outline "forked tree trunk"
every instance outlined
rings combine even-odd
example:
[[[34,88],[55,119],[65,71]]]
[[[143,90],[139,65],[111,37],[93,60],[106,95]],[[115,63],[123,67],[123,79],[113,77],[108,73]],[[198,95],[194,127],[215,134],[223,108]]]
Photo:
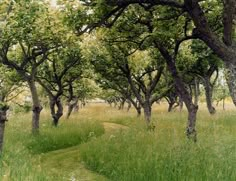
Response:
[[[213,87],[210,82],[210,78],[209,77],[205,77],[203,82],[204,86],[205,92],[206,101],[208,110],[210,114],[215,114],[216,111],[212,104],[212,99]]]
[[[5,123],[7,120],[7,115],[6,117],[8,108],[9,107],[5,106],[1,108],[0,109],[0,153],[2,152],[4,139]]]
[[[173,109],[173,105],[176,103],[171,101],[167,103],[169,104],[168,108],[168,112],[171,112]]]
[[[63,113],[63,108],[60,98],[52,97],[50,97],[50,108],[51,114],[53,121],[53,125],[56,126],[57,126],[60,118],[62,117]],[[57,111],[56,109],[57,106]]]
[[[78,98],[75,98],[70,101],[68,101],[68,109],[66,117],[68,120],[70,116],[73,110],[73,108],[74,110],[77,105],[78,107]]]
[[[29,80],[27,81],[29,86],[32,98],[32,104],[33,102],[32,109],[32,133],[38,133],[39,131],[39,125],[40,115],[42,108],[42,106],[41,106],[37,91],[36,84],[35,86],[35,81],[33,80]]]
[[[227,71],[226,75],[226,79],[229,89],[230,94],[233,102],[236,107],[236,62],[234,63],[227,63],[225,64]]]

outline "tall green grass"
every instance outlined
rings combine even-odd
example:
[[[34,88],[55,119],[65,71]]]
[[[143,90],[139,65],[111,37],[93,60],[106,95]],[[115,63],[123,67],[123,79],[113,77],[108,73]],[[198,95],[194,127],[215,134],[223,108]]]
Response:
[[[61,125],[58,127],[47,127],[42,129],[39,135],[33,136],[27,144],[28,149],[32,151],[34,153],[44,153],[55,150],[67,148],[73,146],[86,142],[93,137],[96,137],[101,135],[104,133],[104,129],[102,125],[93,121],[94,122],[81,121],[77,123],[69,121],[67,122],[69,123]]]
[[[53,127],[50,118],[49,114],[47,112],[41,114],[40,129],[40,134],[34,137],[31,133],[31,114],[17,114],[10,117],[9,122],[7,122],[5,137],[4,151],[0,158],[0,180],[26,181],[30,181],[53,180],[62,180],[57,176],[59,175],[55,176],[46,170],[41,166],[40,159],[40,154],[55,150],[61,149],[77,145],[81,143],[85,142],[94,137],[99,136],[104,133],[104,128],[99,122],[83,120],[76,118],[68,120],[64,120],[62,119],[60,124],[57,128]]]
[[[198,122],[198,142],[195,144],[185,138],[184,129],[185,125],[186,113],[175,113],[154,115],[153,121],[156,125],[156,132],[148,132],[144,127],[144,123],[139,123],[133,126],[128,130],[105,136],[84,144],[80,148],[81,157],[86,164],[88,168],[106,176],[112,180],[127,181],[152,181],[161,180],[165,181],[180,180],[223,180],[232,181],[236,180],[236,128],[235,115],[230,113],[226,114],[218,114],[212,117],[208,116],[208,112],[200,111]]]

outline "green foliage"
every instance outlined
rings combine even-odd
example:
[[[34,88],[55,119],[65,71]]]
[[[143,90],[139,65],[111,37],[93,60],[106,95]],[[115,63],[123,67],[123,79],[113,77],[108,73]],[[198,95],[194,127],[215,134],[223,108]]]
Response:
[[[30,102],[26,102],[22,105],[14,105],[13,108],[12,106],[14,113],[18,114],[16,113],[29,113],[32,109],[31,103]]]

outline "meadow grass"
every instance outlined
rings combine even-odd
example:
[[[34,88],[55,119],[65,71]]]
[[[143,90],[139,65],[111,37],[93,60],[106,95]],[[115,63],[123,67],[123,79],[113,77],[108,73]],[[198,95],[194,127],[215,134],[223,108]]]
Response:
[[[130,112],[115,109],[103,104],[92,104],[72,115],[70,121],[63,118],[57,128],[52,127],[50,116],[48,112],[44,111],[41,116],[40,129],[40,134],[34,138],[31,133],[31,114],[19,114],[11,116],[6,128],[4,151],[0,159],[0,180],[31,180],[35,181],[48,180],[70,180],[74,178],[77,180],[107,180],[100,175],[106,176],[109,180],[122,181],[183,180],[236,180],[236,135],[235,108],[227,107],[227,111],[220,110],[211,117],[202,105],[199,111],[197,124],[198,136],[198,141],[196,144],[187,140],[184,132],[185,130],[187,116],[186,111],[181,112],[177,111],[171,113],[167,113],[167,104],[155,105],[153,109],[153,124],[157,125],[154,132],[147,131],[143,118],[137,118],[135,110],[131,108]],[[111,130],[104,134],[103,122],[111,122],[128,126],[128,129],[118,130],[117,131]]]
[[[198,141],[196,144],[186,139],[184,131],[187,117],[186,112],[178,112],[168,113],[161,107],[155,107],[153,115],[153,123],[157,126],[154,132],[147,131],[143,120],[142,119],[131,125],[129,130],[121,131],[112,135],[107,135],[84,144],[80,146],[80,154],[82,159],[86,164],[88,168],[106,176],[111,180],[128,181],[184,180],[236,180],[236,125],[235,118],[236,114],[232,111],[224,112],[220,111],[215,115],[211,116],[203,109],[199,111],[197,127],[198,133]]]
[[[40,126],[40,134],[35,136],[31,134],[31,114],[19,114],[10,116],[9,121],[6,126],[5,137],[4,151],[0,159],[0,180],[17,180],[15,181],[23,180],[21,181],[30,180],[59,180],[59,174],[54,176],[49,172],[45,169],[41,167],[40,158],[42,154],[51,151],[71,147],[87,141],[93,137],[98,136],[104,133],[104,129],[102,125],[98,122],[79,119],[74,118],[67,120],[62,119],[58,127],[57,128],[53,127],[51,121],[49,113],[47,111],[42,113],[41,117]]]

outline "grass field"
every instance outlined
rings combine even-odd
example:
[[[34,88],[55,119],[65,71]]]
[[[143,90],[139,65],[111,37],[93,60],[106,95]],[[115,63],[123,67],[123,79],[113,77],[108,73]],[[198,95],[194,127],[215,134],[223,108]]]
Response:
[[[72,115],[70,120],[62,119],[58,128],[52,128],[48,112],[43,112],[42,115],[40,135],[33,137],[30,132],[31,131],[30,114],[18,115],[12,115],[7,123],[5,139],[4,152],[0,160],[0,180],[72,180],[93,180],[138,181],[175,180],[236,180],[236,112],[231,105],[226,105],[227,111],[223,111],[219,106],[216,115],[210,116],[202,104],[198,116],[197,128],[198,134],[198,141],[196,144],[189,141],[185,138],[186,112],[177,111],[170,113],[166,113],[167,105],[155,105],[153,112],[153,124],[157,125],[154,132],[147,131],[143,118],[137,118],[134,109],[129,112],[125,110],[120,111],[103,104],[91,104],[77,113]]]

